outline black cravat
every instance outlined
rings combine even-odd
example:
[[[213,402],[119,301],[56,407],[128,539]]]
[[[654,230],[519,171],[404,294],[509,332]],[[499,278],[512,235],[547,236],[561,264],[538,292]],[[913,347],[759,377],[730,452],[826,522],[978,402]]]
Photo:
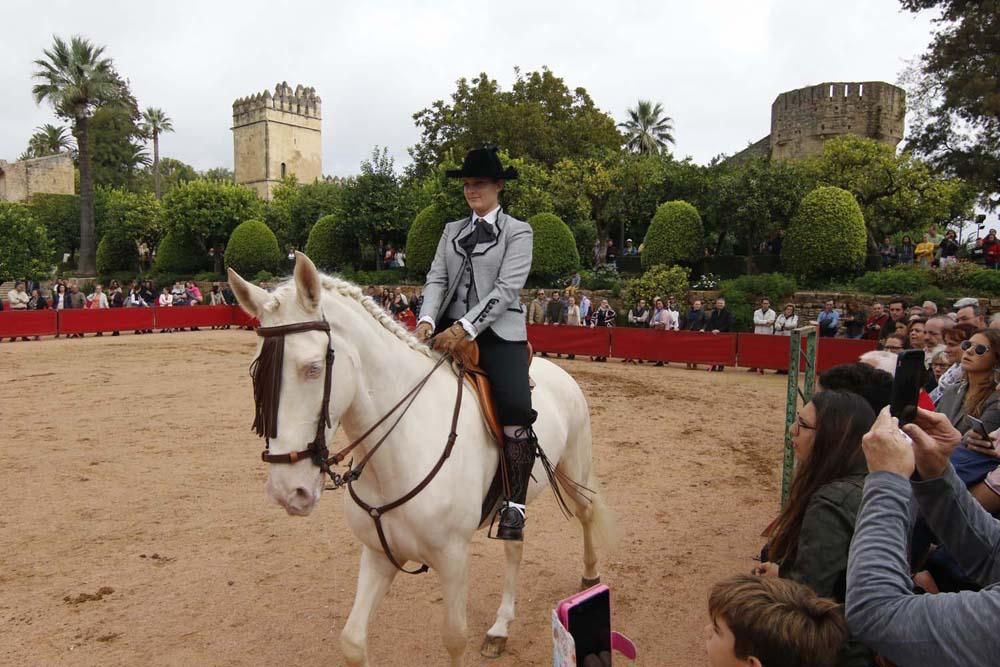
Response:
[[[474,248],[480,243],[486,243],[494,240],[495,236],[491,225],[484,218],[477,218],[474,226],[474,230],[459,241],[459,245],[467,254],[471,254]]]

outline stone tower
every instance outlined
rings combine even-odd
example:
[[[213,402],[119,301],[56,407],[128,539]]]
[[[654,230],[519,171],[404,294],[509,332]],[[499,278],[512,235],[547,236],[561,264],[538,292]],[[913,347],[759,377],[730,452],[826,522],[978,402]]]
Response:
[[[821,153],[823,144],[829,138],[851,134],[867,137],[894,147],[903,139],[905,109],[905,90],[884,82],[828,82],[782,93],[774,100],[771,110],[770,158],[792,161]]]
[[[261,198],[270,200],[275,186],[287,175],[295,175],[300,183],[310,183],[322,177],[321,156],[321,100],[314,88],[299,85],[293,90],[285,81],[276,85],[274,93],[267,91],[236,100],[233,105],[234,170],[236,183],[252,186]]]

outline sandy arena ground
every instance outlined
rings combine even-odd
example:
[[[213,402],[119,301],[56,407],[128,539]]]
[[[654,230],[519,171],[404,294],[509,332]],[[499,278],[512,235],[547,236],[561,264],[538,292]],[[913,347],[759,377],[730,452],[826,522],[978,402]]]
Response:
[[[271,665],[324,666],[341,664],[338,637],[354,596],[358,549],[341,516],[341,498],[328,492],[313,516],[296,520],[265,500],[261,443],[251,434],[252,400],[247,370],[256,342],[251,332],[232,330],[0,344],[0,400],[4,417],[0,493],[0,665],[28,665]],[[722,374],[687,371],[678,363],[668,368],[566,360],[560,362],[581,384],[589,400],[594,424],[596,466],[606,499],[619,516],[625,539],[601,564],[602,577],[614,590],[614,626],[637,640],[641,665],[660,667],[703,665],[707,591],[712,582],[732,573],[749,571],[760,544],[759,534],[777,510],[786,377],[729,370]],[[563,521],[548,493],[532,508],[515,620],[506,656],[489,664],[499,667],[552,664],[548,614],[556,601],[576,591],[582,573],[578,525]],[[379,666],[440,665],[447,657],[439,638],[441,600],[433,573],[418,577],[400,576],[376,615],[370,636],[372,662]],[[477,649],[500,601],[503,547],[480,533],[472,544],[467,665],[483,664]]]

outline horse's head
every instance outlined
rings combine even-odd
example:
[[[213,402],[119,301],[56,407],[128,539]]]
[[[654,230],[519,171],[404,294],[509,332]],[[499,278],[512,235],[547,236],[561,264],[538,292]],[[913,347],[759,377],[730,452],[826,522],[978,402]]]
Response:
[[[268,440],[269,454],[280,456],[304,450],[321,437],[323,444],[331,439],[340,422],[340,418],[353,400],[356,385],[351,357],[335,327],[325,330],[322,278],[313,263],[303,253],[296,253],[294,280],[279,287],[270,293],[246,281],[230,268],[229,273],[231,286],[242,308],[260,321],[262,332],[257,357],[251,367],[256,407],[255,429]],[[266,493],[290,514],[306,516],[315,508],[325,484],[324,472],[307,456],[293,463],[270,463]],[[285,333],[271,328],[303,323],[318,324],[317,328]],[[323,405],[328,372],[330,385],[330,405]],[[328,350],[338,350],[328,371]],[[327,413],[329,417],[329,427],[319,428]]]

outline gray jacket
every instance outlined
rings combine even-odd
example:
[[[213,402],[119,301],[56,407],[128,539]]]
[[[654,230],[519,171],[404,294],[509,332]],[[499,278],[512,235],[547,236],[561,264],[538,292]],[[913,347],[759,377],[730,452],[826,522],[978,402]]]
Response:
[[[913,483],[896,474],[880,471],[868,475],[850,553],[847,577],[846,613],[852,635],[901,667],[919,666],[954,667],[997,665],[1000,654],[1000,634],[997,630],[1000,613],[1000,524],[970,495],[950,464],[942,477]],[[914,497],[930,527],[957,560],[963,571],[985,588],[980,591],[915,596],[909,574],[907,543],[910,505]]]
[[[468,257],[457,241],[474,231],[471,217],[446,224],[427,278],[423,293],[424,298],[419,318],[430,317],[438,324],[446,313],[461,279],[469,267],[479,299],[463,317],[480,333],[489,327],[500,338],[510,341],[526,341],[527,337],[524,310],[520,302],[520,291],[526,282],[532,263],[533,234],[530,225],[508,215],[501,210],[496,219],[496,237],[492,242],[478,244]]]

